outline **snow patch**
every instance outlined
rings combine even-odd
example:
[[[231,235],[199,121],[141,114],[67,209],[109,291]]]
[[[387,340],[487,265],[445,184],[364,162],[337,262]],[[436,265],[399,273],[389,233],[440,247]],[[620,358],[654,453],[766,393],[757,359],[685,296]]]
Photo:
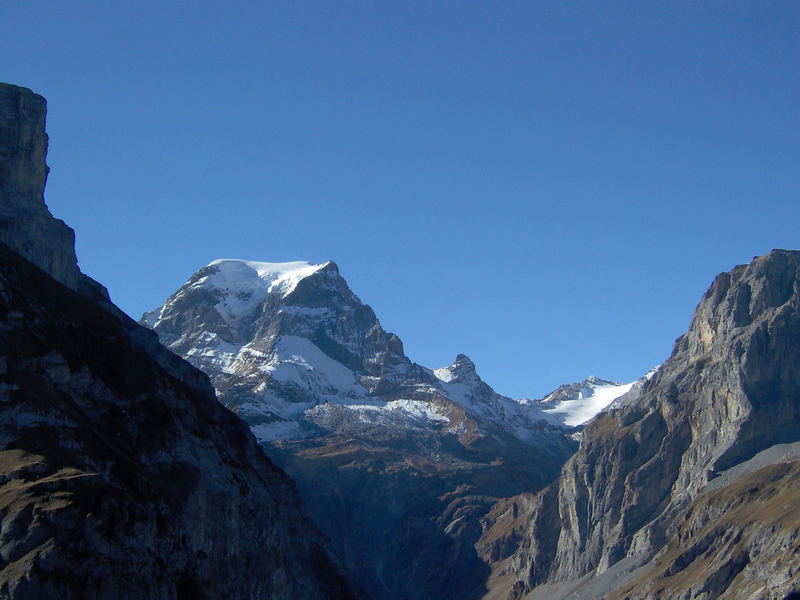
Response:
[[[563,401],[553,408],[546,409],[542,412],[559,417],[567,426],[578,426],[591,419],[608,406],[616,399],[628,392],[636,382],[624,384],[607,383],[601,384],[588,383],[579,390],[576,398]]]
[[[415,400],[402,399],[386,402],[378,402],[370,404],[344,404],[347,409],[358,412],[387,412],[398,411],[413,419],[417,420],[439,422],[449,422],[449,418],[429,402]]]
[[[454,379],[455,374],[450,367],[443,367],[445,368],[434,369],[433,372],[436,378],[443,382],[448,383]]]
[[[269,263],[232,259],[220,259],[211,262],[207,267],[214,267],[213,271],[193,282],[192,287],[209,288],[221,292],[221,299],[214,307],[227,323],[234,324],[254,315],[258,308],[271,293],[285,297],[292,292],[300,281],[316,272],[329,263],[317,264],[302,261],[283,263]]]
[[[296,336],[282,336],[277,339],[274,356],[262,369],[267,372],[277,381],[284,383],[293,383],[326,402],[331,395],[338,398],[340,403],[344,398],[358,398],[366,396],[366,389],[359,384],[353,371],[327,355],[308,339]]]
[[[187,351],[186,356],[188,360],[194,364],[200,364],[200,362],[195,363],[192,359],[198,361],[202,358],[202,364],[207,366],[209,363],[217,365],[224,372],[232,373],[232,367],[237,358],[240,349],[239,345],[231,344],[220,337],[215,333],[205,332],[198,337],[199,344],[192,347]]]
[[[264,282],[268,294],[278,293],[285,297],[294,290],[299,281],[311,275],[329,263],[315,264],[304,261],[298,261],[282,263],[272,263],[251,261],[236,259],[219,259],[209,263],[208,267],[216,267],[218,272],[208,277],[209,283],[213,284],[221,278],[226,283],[241,277],[252,278],[252,273]]]

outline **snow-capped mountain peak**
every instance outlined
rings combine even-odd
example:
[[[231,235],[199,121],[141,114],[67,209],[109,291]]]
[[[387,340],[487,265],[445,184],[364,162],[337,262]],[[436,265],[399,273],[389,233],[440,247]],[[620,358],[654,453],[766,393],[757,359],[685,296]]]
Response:
[[[215,308],[224,321],[230,325],[234,325],[250,317],[269,295],[275,295],[283,299],[295,290],[300,281],[330,266],[336,269],[335,264],[330,261],[318,264],[302,261],[278,263],[262,262],[238,259],[217,259],[197,271],[187,282],[164,306],[144,314],[142,323],[151,328],[156,328],[164,315],[163,310],[173,301],[183,296],[196,296],[205,292],[216,299]]]
[[[561,388],[540,402],[519,401],[500,395],[479,378],[474,362],[460,353],[451,365],[433,371],[412,362],[404,353],[400,338],[383,330],[374,312],[351,291],[335,263],[286,262],[278,263],[219,258],[197,271],[162,307],[145,315],[141,321],[155,330],[166,345],[209,374],[221,400],[245,419],[262,442],[318,435],[320,430],[351,433],[375,427],[394,430],[425,428],[431,432],[454,433],[468,440],[502,431],[528,444],[560,439],[564,427],[584,422],[629,388],[596,378]]]
[[[305,261],[299,261],[280,263],[259,262],[239,259],[218,259],[213,261],[206,267],[210,272],[198,281],[195,285],[209,285],[219,289],[234,285],[239,285],[243,282],[253,282],[256,278],[262,281],[265,292],[271,294],[275,293],[285,296],[292,292],[300,281],[324,267],[330,263],[313,264]]]

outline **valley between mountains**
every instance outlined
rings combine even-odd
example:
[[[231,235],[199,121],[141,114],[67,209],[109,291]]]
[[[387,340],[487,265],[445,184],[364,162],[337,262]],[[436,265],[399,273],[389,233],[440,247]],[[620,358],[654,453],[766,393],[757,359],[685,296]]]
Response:
[[[273,263],[221,258],[201,268],[159,307],[134,322],[112,304],[104,288],[78,270],[72,229],[49,214],[43,198],[46,175],[45,99],[24,88],[0,83],[0,496],[0,598],[267,599],[477,600],[562,599],[789,600],[800,595],[800,251],[775,250],[716,277],[701,299],[688,329],[663,364],[635,382],[615,383],[593,377],[561,387],[539,400],[509,398],[496,393],[465,354],[440,369],[423,366],[406,357],[400,337],[384,330],[375,314],[350,288],[335,263]]]
[[[581,423],[633,387],[593,379],[560,388],[541,401],[515,400],[502,396],[480,379],[470,358],[460,354],[450,366],[433,370],[414,363],[404,354],[401,339],[383,329],[374,312],[353,293],[335,263],[268,263],[239,260],[217,260],[199,270],[159,308],[147,313],[140,322],[156,331],[163,344],[208,374],[222,403],[247,422],[269,456],[296,481],[311,516],[342,554],[350,576],[374,598],[471,598],[481,595],[489,570],[474,548],[482,532],[481,521],[497,500],[543,488],[577,447],[572,426]]]

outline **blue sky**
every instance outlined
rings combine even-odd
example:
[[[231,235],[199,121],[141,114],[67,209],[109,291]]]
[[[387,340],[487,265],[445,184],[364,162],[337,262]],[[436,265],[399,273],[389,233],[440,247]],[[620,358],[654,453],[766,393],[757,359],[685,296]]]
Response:
[[[1,0],[0,5],[0,80],[32,88],[48,98],[51,172],[45,197],[52,212],[76,229],[80,267],[108,287],[115,302],[134,317],[159,304],[194,271],[217,257],[268,261],[335,260],[353,289],[404,342],[410,358],[429,367],[444,366],[460,351],[472,357],[484,379],[504,394],[533,397],[590,374],[628,381],[667,358],[675,338],[687,328],[694,306],[715,275],[776,247],[799,248],[800,4],[793,2],[203,2]]]

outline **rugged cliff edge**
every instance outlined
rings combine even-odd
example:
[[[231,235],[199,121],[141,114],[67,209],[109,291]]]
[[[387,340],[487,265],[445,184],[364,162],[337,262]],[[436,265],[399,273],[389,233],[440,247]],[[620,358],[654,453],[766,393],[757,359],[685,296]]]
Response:
[[[0,246],[0,582],[0,597],[30,600],[57,598],[149,599],[276,598],[352,599],[353,594],[328,555],[327,543],[301,511],[295,487],[267,458],[246,426],[218,403],[207,377],[157,344],[154,335],[108,306],[77,270],[70,229],[50,217],[40,195],[44,184],[44,100],[25,89],[0,84],[2,239]]]
[[[797,481],[800,429],[800,252],[777,250],[718,276],[699,304],[687,334],[677,340],[671,357],[640,390],[630,393],[587,425],[579,450],[565,465],[557,482],[539,494],[516,497],[496,505],[484,524],[486,529],[478,547],[493,571],[488,597],[660,599],[783,598],[800,589],[800,520],[794,509],[800,500]]]
[[[94,299],[100,300],[107,299],[106,291],[96,282],[79,271],[74,248],[74,231],[63,222],[53,217],[44,202],[44,191],[49,170],[45,161],[49,139],[45,132],[46,100],[26,88],[0,83],[0,240],[63,284]]]

